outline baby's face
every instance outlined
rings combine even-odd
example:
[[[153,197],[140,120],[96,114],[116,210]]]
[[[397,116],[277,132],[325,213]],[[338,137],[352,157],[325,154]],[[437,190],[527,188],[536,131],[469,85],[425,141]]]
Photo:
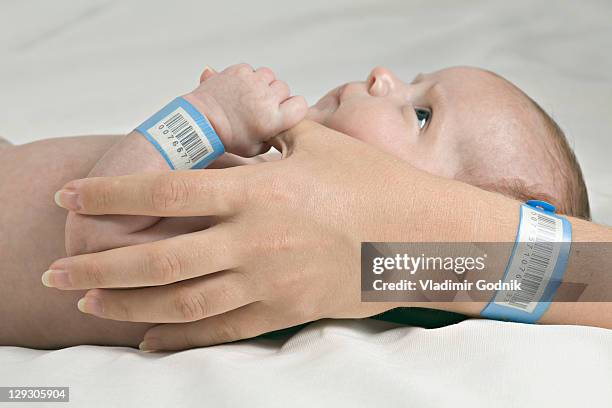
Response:
[[[480,69],[463,67],[450,68],[427,74],[421,74],[409,83],[404,82],[388,69],[377,66],[365,81],[347,83],[331,91],[309,109],[309,118],[375,146],[407,161],[414,166],[430,173],[479,185],[493,183],[505,178],[520,178],[530,184],[539,182],[536,173],[550,170],[547,160],[538,160],[538,153],[545,149],[544,138],[534,135],[541,126],[541,119],[528,99],[514,85],[491,73]]]

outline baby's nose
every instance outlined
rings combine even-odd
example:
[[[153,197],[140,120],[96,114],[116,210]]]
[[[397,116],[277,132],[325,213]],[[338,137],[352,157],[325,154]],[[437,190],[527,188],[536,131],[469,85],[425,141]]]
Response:
[[[387,68],[379,66],[373,69],[369,75],[367,80],[368,88],[368,92],[373,96],[381,97],[388,96],[396,87],[398,83],[397,77]]]

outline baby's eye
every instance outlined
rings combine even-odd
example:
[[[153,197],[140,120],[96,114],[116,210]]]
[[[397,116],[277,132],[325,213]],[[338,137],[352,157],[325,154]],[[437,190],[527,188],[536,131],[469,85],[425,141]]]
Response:
[[[417,121],[419,128],[419,129],[423,129],[427,124],[430,119],[431,115],[431,111],[429,109],[421,108],[415,108],[415,112],[417,117]]]

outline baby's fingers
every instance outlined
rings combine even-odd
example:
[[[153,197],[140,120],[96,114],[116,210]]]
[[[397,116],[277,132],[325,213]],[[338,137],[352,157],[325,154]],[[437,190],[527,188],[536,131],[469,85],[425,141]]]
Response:
[[[270,68],[266,67],[259,67],[255,72],[255,74],[265,82],[268,84],[270,84],[277,79],[274,73]]]
[[[205,81],[216,74],[218,73],[213,69],[207,66],[206,66],[200,77],[200,83],[204,82]]]
[[[279,109],[281,116],[281,123],[282,131],[286,130],[294,126],[305,118],[308,108],[305,98],[302,96],[294,96],[287,99],[279,105]]]
[[[288,85],[283,81],[279,80],[275,80],[270,84],[270,88],[280,104],[290,97],[290,90]]]

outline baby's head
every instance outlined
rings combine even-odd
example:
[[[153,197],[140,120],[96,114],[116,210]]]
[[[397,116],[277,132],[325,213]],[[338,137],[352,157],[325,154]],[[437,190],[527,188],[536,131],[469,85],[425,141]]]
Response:
[[[540,107],[517,87],[494,73],[476,68],[456,67],[419,75],[411,83],[405,83],[388,69],[376,67],[365,82],[350,82],[331,91],[309,109],[309,118],[368,143],[376,146],[409,162],[416,167],[433,174],[458,180],[523,201],[530,199],[541,199],[555,205],[560,213],[590,219],[590,213],[587,192],[579,165],[560,128]]]

